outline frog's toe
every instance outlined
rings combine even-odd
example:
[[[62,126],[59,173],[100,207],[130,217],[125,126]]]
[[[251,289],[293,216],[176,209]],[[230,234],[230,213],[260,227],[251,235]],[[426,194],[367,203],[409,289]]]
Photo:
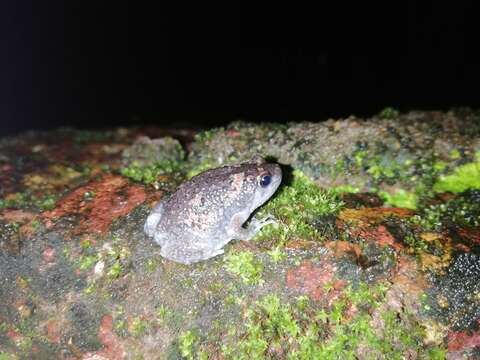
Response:
[[[257,220],[256,227],[257,225],[259,229],[260,228],[269,224],[276,223],[276,218],[272,215],[268,215],[263,218],[259,220]]]

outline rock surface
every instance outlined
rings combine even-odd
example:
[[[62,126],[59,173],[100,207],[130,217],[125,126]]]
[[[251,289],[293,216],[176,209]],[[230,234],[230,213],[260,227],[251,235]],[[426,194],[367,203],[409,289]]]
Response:
[[[168,131],[154,128],[121,129],[99,132],[62,129],[46,133],[32,132],[0,140],[0,359],[187,359],[272,358],[276,359],[345,358],[480,358],[480,126],[480,113],[466,109],[447,112],[413,112],[400,115],[388,110],[370,119],[347,118],[319,123],[265,124],[259,125],[240,122],[199,133],[187,130]],[[273,213],[279,224],[268,226],[250,242],[235,241],[227,246],[225,255],[187,267],[159,257],[159,248],[145,237],[141,229],[151,206],[185,179],[209,167],[250,159],[256,152],[280,162],[286,175],[278,194],[258,212]],[[183,143],[187,158],[179,147]]]

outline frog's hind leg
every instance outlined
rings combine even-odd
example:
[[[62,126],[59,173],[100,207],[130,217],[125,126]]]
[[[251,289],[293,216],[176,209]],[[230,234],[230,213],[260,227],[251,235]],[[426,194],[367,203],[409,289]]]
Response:
[[[163,215],[164,211],[164,204],[166,203],[166,199],[161,199],[151,211],[144,225],[144,231],[147,236],[152,237],[154,236],[156,228],[159,222]]]

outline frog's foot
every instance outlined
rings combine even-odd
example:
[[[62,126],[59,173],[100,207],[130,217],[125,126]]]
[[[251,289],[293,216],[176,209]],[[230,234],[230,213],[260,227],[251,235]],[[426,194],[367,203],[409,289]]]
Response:
[[[276,223],[276,218],[272,215],[268,215],[261,219],[252,218],[247,227],[243,227],[241,226],[236,230],[235,239],[245,240],[247,241],[254,237],[258,232],[261,228],[269,224]]]

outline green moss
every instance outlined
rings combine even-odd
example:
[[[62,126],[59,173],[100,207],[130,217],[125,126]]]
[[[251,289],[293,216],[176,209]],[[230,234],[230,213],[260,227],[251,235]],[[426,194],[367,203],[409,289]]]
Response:
[[[137,317],[132,320],[130,331],[133,336],[138,337],[142,336],[147,330],[149,328],[149,324],[144,320],[139,317]]]
[[[416,224],[421,226],[424,230],[440,231],[450,224],[454,224],[462,226],[470,226],[475,227],[480,226],[480,203],[478,200],[480,197],[480,191],[476,190],[470,190],[444,203],[430,205],[424,208],[410,220]]]
[[[269,255],[274,263],[276,263],[284,260],[287,258],[287,254],[279,247],[278,246],[268,252]]]
[[[449,154],[450,159],[455,160],[459,159],[461,158],[461,154],[459,150],[458,149],[454,149],[450,151]]]
[[[399,111],[392,107],[385,107],[384,110],[383,108],[377,116],[383,119],[393,119],[398,118],[398,117],[400,113]]]
[[[84,294],[89,295],[93,294],[98,289],[96,281],[91,281],[83,290]]]
[[[0,352],[0,360],[12,360],[17,358],[12,355],[5,352]]]
[[[87,251],[92,248],[92,244],[91,240],[87,239],[81,242],[82,251]]]
[[[171,314],[171,310],[166,306],[162,304],[162,305],[159,306],[157,310],[157,315],[160,320],[161,321],[163,322],[167,320],[167,319]]]
[[[224,267],[230,272],[240,277],[242,281],[246,284],[258,284],[263,282],[262,275],[263,269],[263,265],[261,261],[257,260],[254,254],[247,251],[236,253],[231,253],[224,257]]]
[[[194,140],[195,142],[199,142],[202,143],[208,141],[214,137],[218,132],[223,130],[223,128],[216,128],[212,129],[200,132],[196,134],[195,133]]]
[[[346,184],[348,185],[343,185],[335,187],[331,189],[334,193],[340,194],[347,193],[357,193],[361,190],[358,187],[350,185]]]
[[[477,153],[477,161],[463,165],[462,165],[454,169],[452,173],[448,175],[440,176],[436,183],[434,184],[433,189],[436,192],[448,192],[459,193],[469,189],[480,189],[480,155]]]
[[[416,352],[421,359],[430,354],[441,354],[443,349],[422,347],[423,330],[408,313],[401,316],[393,311],[374,312],[382,305],[387,287],[382,285],[372,288],[362,282],[357,289],[347,288],[344,297],[336,301],[328,308],[319,309],[304,296],[291,303],[282,302],[278,296],[271,294],[260,299],[244,312],[244,318],[241,325],[235,325],[230,328],[222,347],[223,355],[228,359],[275,358],[300,359],[355,359],[360,351],[364,354],[370,354],[372,358],[386,358],[399,359]],[[371,314],[379,314],[380,319],[374,319]],[[351,309],[353,305],[356,310],[352,315]]]
[[[283,186],[279,191],[258,213],[257,217],[261,217],[271,214],[278,220],[276,226],[265,226],[259,233],[256,238],[259,241],[273,241],[281,244],[294,239],[321,239],[321,235],[316,228],[316,222],[326,215],[336,214],[344,205],[338,194],[334,191],[321,189],[312,181],[302,173],[296,170],[292,173],[293,177],[291,183]]]
[[[40,197],[35,196],[26,192],[22,193],[17,193],[10,195],[8,199],[0,199],[0,210],[7,208],[22,209],[33,208],[44,211],[45,210],[51,210],[55,208],[57,196],[49,194],[44,196]]]
[[[416,209],[418,200],[418,196],[413,192],[409,192],[403,189],[399,189],[393,194],[383,191],[379,192],[379,194],[384,200],[387,204],[393,206],[401,208]]]
[[[189,330],[180,334],[179,338],[179,342],[178,344],[181,355],[186,359],[191,360],[195,358],[195,346],[198,341],[198,337],[196,333],[191,330]]]
[[[6,333],[8,330],[8,324],[5,322],[1,322],[0,325],[0,333]]]
[[[78,265],[78,269],[83,272],[84,271],[85,271],[92,267],[98,260],[98,255],[81,255],[77,263]]]
[[[446,349],[438,348],[432,348],[434,349],[430,349],[427,353],[427,358],[431,360],[442,360],[446,359],[447,351]]]
[[[348,165],[346,169],[346,173],[357,173],[369,176],[372,184],[377,186],[383,183],[394,184],[399,181],[408,182],[413,172],[419,167],[414,160],[410,158],[398,157],[386,148],[385,144],[379,142],[372,144],[358,143],[350,156],[346,156]]]
[[[134,181],[143,183],[147,185],[151,185],[158,189],[163,186],[170,186],[178,184],[184,176],[184,163],[179,161],[165,160],[152,166],[139,166],[133,165],[121,169],[120,173],[124,176],[128,177]]]
[[[120,261],[115,261],[111,267],[109,269],[107,273],[107,276],[111,279],[113,279],[118,278],[123,271]]]
[[[154,258],[149,258],[145,263],[146,270],[149,272],[151,272],[155,271],[159,264],[159,263],[158,259]]]

